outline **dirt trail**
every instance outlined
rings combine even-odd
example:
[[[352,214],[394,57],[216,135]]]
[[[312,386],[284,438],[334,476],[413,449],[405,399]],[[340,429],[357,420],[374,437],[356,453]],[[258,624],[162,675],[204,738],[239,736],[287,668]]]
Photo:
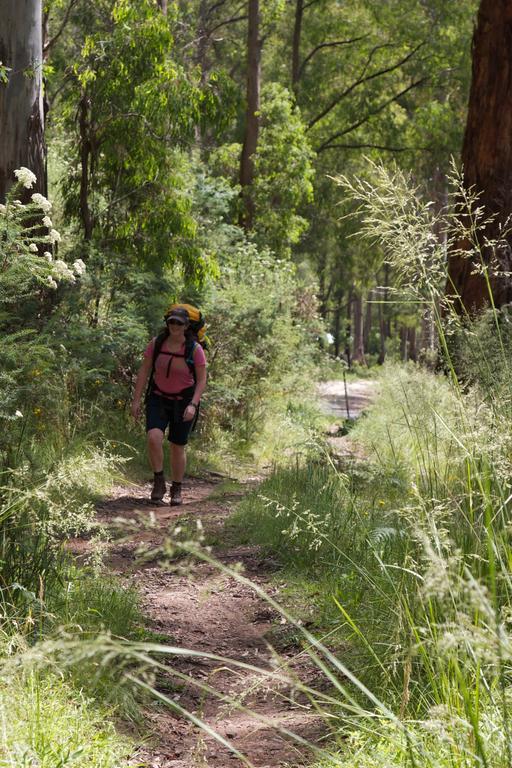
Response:
[[[345,383],[341,380],[334,380],[322,382],[318,387],[318,392],[320,399],[320,404],[324,412],[337,417],[341,426],[346,419],[358,419],[378,394],[378,382],[371,379],[362,379],[360,380],[350,380]],[[327,439],[333,452],[339,456],[360,460],[364,458],[360,448],[352,442],[350,436],[345,434],[344,429],[334,424]]]
[[[278,592],[270,577],[277,566],[252,546],[235,546],[225,539],[223,528],[233,506],[248,489],[222,495],[218,480],[192,479],[184,485],[185,504],[179,508],[148,503],[150,487],[115,488],[112,497],[98,507],[98,517],[111,531],[124,530],[122,538],[113,537],[109,545],[107,566],[139,589],[149,628],[173,645],[213,653],[270,670],[277,661],[269,645],[278,645],[280,662],[289,665],[291,674],[313,683],[317,677],[308,658],[301,655],[290,630],[274,610],[248,586],[204,562],[165,564],[158,552],[173,528],[178,524],[196,531],[200,519],[210,539],[216,542],[211,553],[224,564],[234,568],[241,563],[244,574],[271,594]],[[311,756],[273,728],[199,690],[195,683],[199,681],[234,699],[242,699],[245,706],[257,712],[273,724],[287,729],[314,743],[325,735],[327,727],[313,711],[303,697],[295,695],[293,683],[268,685],[266,675],[254,673],[240,675],[220,663],[202,659],[172,659],[168,665],[186,677],[187,683],[177,678],[170,670],[156,686],[185,709],[198,715],[242,753],[258,768],[297,767],[311,763]],[[242,762],[226,748],[164,706],[153,706],[147,714],[151,735],[134,756],[135,764],[155,768],[231,767]],[[344,382],[328,382],[321,385],[320,394],[325,408],[338,415],[340,399],[345,402]],[[350,384],[349,407],[355,415],[371,398],[375,390],[369,381]],[[77,555],[86,554],[89,544],[83,541],[75,541],[72,548]]]
[[[220,655],[270,670],[273,658],[268,643],[281,630],[281,646],[286,643],[288,628],[280,623],[280,616],[249,587],[207,563],[189,563],[186,568],[166,567],[155,553],[164,541],[170,527],[179,522],[195,527],[198,518],[210,534],[221,533],[223,525],[239,495],[215,498],[216,483],[203,480],[190,480],[184,488],[185,503],[180,509],[147,503],[151,486],[130,489],[119,487],[110,499],[99,507],[98,516],[102,522],[117,529],[124,518],[132,533],[110,543],[107,566],[138,587],[150,629],[167,638],[170,644]],[[235,699],[242,698],[243,704],[272,722],[315,742],[325,729],[303,698],[293,696],[291,686],[274,683],[270,690],[265,675],[235,673],[222,664],[202,659],[172,659],[172,666],[191,680],[186,685],[170,672],[161,689],[181,706],[203,718],[215,731],[227,739],[258,768],[304,765],[303,754],[274,728],[258,722],[252,717],[203,694],[193,683],[198,680]],[[211,766],[221,768],[242,764],[227,749],[164,707],[156,707],[147,713],[153,733],[149,742],[137,751],[135,760],[152,768],[189,768]],[[263,558],[257,548],[248,546],[221,546],[213,546],[213,554],[227,566],[242,565],[244,575],[273,595],[277,590],[268,584],[275,564]],[[280,657],[303,681],[312,674],[293,643],[291,648],[280,649]],[[154,525],[147,528],[147,519],[154,517]],[[81,547],[76,541],[74,549],[78,555]]]
[[[322,382],[318,387],[322,408],[328,413],[344,419],[348,418],[353,419],[359,417],[364,410],[376,396],[377,388],[377,381],[370,379],[363,379],[359,380],[348,380],[345,387],[343,380],[334,380]]]

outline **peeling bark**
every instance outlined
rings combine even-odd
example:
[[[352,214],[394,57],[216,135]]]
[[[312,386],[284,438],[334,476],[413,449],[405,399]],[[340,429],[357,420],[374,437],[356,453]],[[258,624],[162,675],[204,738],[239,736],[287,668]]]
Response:
[[[485,264],[496,262],[500,269],[511,270],[512,234],[508,234],[500,246],[492,251],[483,244],[486,238],[497,238],[501,226],[512,212],[512,78],[512,0],[481,0],[473,42],[472,79],[462,157],[465,185],[468,190],[472,185],[480,194],[479,205],[483,205],[486,216],[495,214],[496,218],[479,236]],[[472,273],[475,265],[472,260],[452,252],[450,256],[446,294],[459,297],[454,304],[460,313],[466,311],[472,314],[491,302],[484,276]],[[511,280],[491,273],[490,278],[494,303],[499,306],[512,300]],[[469,251],[469,242],[458,241],[453,248]]]
[[[9,69],[7,82],[0,85],[0,201],[4,201],[7,193],[14,181],[13,171],[22,166],[29,168],[38,179],[30,194],[36,191],[46,194],[46,152],[44,138],[44,116],[42,78],[43,52],[42,47],[42,13],[41,0],[2,0],[2,22],[0,26],[0,62]]]

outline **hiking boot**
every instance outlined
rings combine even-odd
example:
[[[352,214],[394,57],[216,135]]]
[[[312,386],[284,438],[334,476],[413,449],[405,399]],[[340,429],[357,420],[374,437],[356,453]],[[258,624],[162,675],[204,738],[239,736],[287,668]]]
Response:
[[[171,497],[170,506],[177,506],[182,505],[183,501],[182,502],[181,487],[181,483],[173,482],[171,486]]]
[[[166,485],[165,478],[163,473],[155,473],[153,486],[151,494],[151,501],[158,502],[162,500],[166,493]]]

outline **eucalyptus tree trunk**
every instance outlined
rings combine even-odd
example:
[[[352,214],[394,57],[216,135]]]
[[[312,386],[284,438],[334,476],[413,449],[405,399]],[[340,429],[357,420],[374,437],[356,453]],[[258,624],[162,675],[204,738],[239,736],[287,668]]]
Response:
[[[387,332],[386,323],[384,315],[383,306],[381,302],[379,302],[378,307],[379,331],[379,349],[378,364],[381,365],[385,362],[386,354],[386,344]]]
[[[512,26],[512,0],[481,0],[473,40],[472,80],[469,101],[467,121],[462,153],[465,189],[473,186],[480,195],[478,205],[482,205],[486,217],[494,217],[477,236],[485,265],[490,265],[490,286],[494,302],[498,307],[512,300],[511,279],[502,275],[511,269],[512,232],[499,233],[512,211],[512,48],[510,34]],[[482,272],[475,272],[481,260],[462,257],[456,250],[469,251],[470,244],[465,240],[458,240],[450,255],[446,294],[457,297],[455,304],[457,311],[474,313],[490,303],[489,290]],[[500,239],[500,244],[494,248],[487,245],[488,239]],[[470,212],[462,209],[460,214],[462,220],[469,221]]]
[[[164,15],[167,15],[168,7],[168,0],[158,0],[158,4],[161,10]]]
[[[304,7],[304,0],[296,0],[295,11],[295,17],[292,44],[292,88],[296,94],[300,76],[300,49],[302,26]]]
[[[409,327],[408,332],[408,359],[409,359],[415,362],[417,361],[417,333],[415,327]]]
[[[0,201],[4,201],[6,195],[14,180],[13,171],[22,166],[29,168],[38,178],[31,192],[39,191],[46,195],[46,156],[44,140],[44,118],[42,76],[43,53],[42,48],[42,0],[0,0],[0,66],[6,68],[5,77],[0,79]]]
[[[260,34],[260,7],[259,0],[248,0],[247,70],[246,91],[247,106],[246,113],[245,132],[241,157],[240,170],[240,183],[243,206],[240,218],[241,225],[248,230],[252,228],[254,217],[254,202],[251,188],[254,176],[254,157],[257,147],[259,131],[260,88],[261,78],[261,56],[262,42]]]
[[[353,305],[354,332],[353,335],[353,361],[365,365],[366,363],[364,350],[363,323],[363,303],[362,296],[360,291],[354,292]]]
[[[373,317],[373,290],[370,290],[367,296],[365,314],[363,334],[364,350],[365,355],[369,354],[369,350],[371,337]]]

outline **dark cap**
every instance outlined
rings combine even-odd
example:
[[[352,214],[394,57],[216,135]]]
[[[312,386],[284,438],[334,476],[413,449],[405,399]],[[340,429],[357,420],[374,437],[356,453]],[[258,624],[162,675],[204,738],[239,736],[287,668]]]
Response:
[[[190,321],[188,313],[184,308],[177,307],[168,312],[165,317],[165,321],[167,322],[171,319],[175,319],[185,325],[188,325]]]

